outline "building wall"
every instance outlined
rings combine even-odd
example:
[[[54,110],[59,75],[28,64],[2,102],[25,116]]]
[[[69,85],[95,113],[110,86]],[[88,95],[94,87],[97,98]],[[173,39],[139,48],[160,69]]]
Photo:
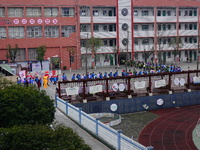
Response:
[[[33,0],[27,3],[27,0],[8,0],[6,1],[0,0],[0,8],[5,8],[5,16],[0,16],[0,36],[3,29],[1,28],[5,27],[6,34],[6,38],[3,36],[0,40],[0,60],[9,60],[5,57],[6,51],[6,47],[9,43],[13,47],[17,44],[20,49],[25,49],[26,54],[25,59],[19,61],[33,61],[28,54],[30,48],[36,48],[42,45],[46,45],[47,51],[44,59],[49,61],[53,57],[60,57],[60,66],[61,70],[65,65],[69,69],[71,64],[71,69],[78,69],[85,65],[84,59],[86,54],[85,46],[82,43],[92,36],[102,39],[104,44],[97,50],[99,63],[97,64],[105,64],[104,62],[108,57],[104,54],[111,54],[111,56],[122,53],[128,53],[128,59],[141,60],[145,61],[144,53],[151,52],[151,53],[147,60],[149,61],[154,60],[158,61],[159,54],[169,62],[174,60],[173,52],[175,48],[181,51],[176,57],[185,61],[187,57],[188,57],[196,61],[198,40],[199,16],[199,11],[200,1],[194,1],[156,0],[153,1],[145,0],[91,0],[61,0],[57,1],[49,0],[37,1],[39,0]],[[45,17],[44,12],[47,7],[51,7],[58,8],[59,12],[64,8],[74,8],[73,16],[67,16],[63,17],[60,13],[54,17]],[[24,37],[9,38],[9,27],[23,27],[24,33],[25,33]],[[29,27],[40,26],[43,33],[40,38],[28,38],[27,32],[29,31]],[[41,9],[42,15],[38,17],[26,17],[26,8],[40,7]],[[48,27],[57,26],[59,31],[58,36],[46,38],[44,36],[47,25]],[[8,9],[12,7],[17,8],[22,7],[24,12],[23,16],[19,17],[8,17],[9,14]],[[68,37],[63,37],[62,30],[63,26],[74,26],[75,32],[70,34]],[[170,46],[168,41],[172,38],[178,38],[182,41],[181,45],[175,46]],[[71,48],[75,49],[74,61],[70,64],[69,50]],[[125,16],[121,13],[124,8],[128,10],[128,14]],[[124,45],[122,41],[128,37],[128,46]],[[126,30],[121,28],[123,24],[128,24],[128,29]],[[82,15],[84,9],[87,11],[87,15]],[[86,30],[83,31],[82,26],[86,26]],[[115,65],[119,62],[116,62],[109,65]],[[170,28],[166,30],[163,29],[170,26]],[[192,16],[190,16],[190,11],[192,11]],[[190,29],[190,24],[192,24],[192,29]],[[91,57],[90,62],[94,61]],[[161,15],[158,14],[160,10]],[[178,14],[180,10],[181,15]],[[185,14],[187,10],[187,16]]]

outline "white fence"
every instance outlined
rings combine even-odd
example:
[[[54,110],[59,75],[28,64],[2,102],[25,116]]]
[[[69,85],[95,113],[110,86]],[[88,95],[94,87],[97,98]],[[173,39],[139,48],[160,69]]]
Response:
[[[98,120],[84,112],[80,109],[57,97],[56,98],[56,107],[60,109],[61,111],[81,125],[85,128],[90,131],[97,136],[107,143],[109,144],[118,150],[153,150],[153,147],[146,147],[133,140],[126,136],[122,134],[122,131],[117,131],[110,127],[104,124]]]

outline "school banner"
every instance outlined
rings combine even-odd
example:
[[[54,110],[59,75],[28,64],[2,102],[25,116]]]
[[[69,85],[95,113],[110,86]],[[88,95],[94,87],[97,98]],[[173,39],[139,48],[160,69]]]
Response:
[[[200,83],[200,75],[199,77],[195,76],[193,77],[193,81],[195,84]]]
[[[155,81],[155,88],[157,88],[161,87],[166,86],[166,82],[163,78],[163,80],[159,80]]]
[[[66,91],[67,95],[78,95],[79,89],[79,87],[69,87],[65,89],[67,90]]]
[[[135,82],[134,83],[135,89],[144,89],[146,85],[146,82],[144,81],[137,81]]]
[[[19,72],[19,76],[20,76],[23,81],[25,77],[26,79],[26,71],[24,70],[20,71]]]
[[[102,92],[103,86],[101,85],[97,85],[95,86],[90,86],[89,89],[89,93],[94,94],[95,93]]]

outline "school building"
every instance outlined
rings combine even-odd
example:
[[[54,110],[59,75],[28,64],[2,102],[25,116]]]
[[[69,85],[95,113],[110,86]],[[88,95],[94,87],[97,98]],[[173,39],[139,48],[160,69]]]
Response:
[[[198,57],[199,34],[200,0],[108,0],[60,0],[56,1],[50,0],[41,0],[43,1],[33,0],[29,1],[25,0],[0,0],[0,63],[9,63],[10,59],[6,57],[8,44],[13,48],[17,45],[18,49],[15,61],[25,67],[30,67],[31,64],[37,62],[36,55],[36,50],[39,46],[46,45],[46,51],[44,59],[45,64],[51,69],[60,69],[67,68],[78,69],[87,66],[92,66],[96,59],[96,66],[118,65],[124,60],[135,60],[148,61],[159,62],[183,61],[189,60],[196,61]],[[95,54],[86,46],[87,41],[92,37],[99,38],[102,40],[102,45],[96,50]]]

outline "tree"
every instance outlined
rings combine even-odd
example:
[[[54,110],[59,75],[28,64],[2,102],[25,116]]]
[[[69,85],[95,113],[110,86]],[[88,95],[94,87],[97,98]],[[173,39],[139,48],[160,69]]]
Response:
[[[96,59],[97,61],[96,57],[97,51],[103,44],[102,40],[99,38],[92,37],[86,41],[86,47],[89,47],[89,49],[92,53],[93,56],[94,54],[94,64],[96,68]]]
[[[35,87],[31,86],[27,87],[21,85],[15,84],[14,85],[8,86],[0,90],[0,127],[12,127],[13,125],[28,124],[51,124],[54,118],[55,109],[54,107],[53,100],[51,100],[49,96],[47,96],[45,91],[44,90],[40,91]]]
[[[77,135],[71,128],[69,128],[62,126],[58,126],[53,129],[46,125],[21,125],[19,126],[15,126],[11,128],[0,128],[0,149],[2,150],[6,150],[10,149],[15,150],[15,149],[26,150],[30,149],[41,150],[63,150],[67,149],[72,150],[92,150],[89,146],[85,144],[82,138]]]
[[[19,49],[17,44],[15,44],[15,48],[12,48],[10,44],[8,44],[6,50],[7,48],[6,57],[6,58],[11,60],[11,62],[15,62],[16,57],[17,59],[17,55],[18,49]]]
[[[44,45],[41,46],[36,49],[37,55],[37,59],[36,57],[37,61],[40,61],[41,66],[41,70],[43,70],[43,67],[42,62],[44,59],[45,54],[46,50],[46,46]]]
[[[178,37],[171,38],[170,42],[169,43],[169,47],[170,45],[173,49],[172,53],[174,56],[174,62],[176,62],[176,56],[179,55],[180,55],[179,47],[180,49],[183,45],[181,39],[177,36]]]
[[[74,55],[76,51],[74,47],[70,47],[72,48],[68,48],[67,51],[69,52],[70,66],[70,72],[71,70],[71,64],[74,57]]]

